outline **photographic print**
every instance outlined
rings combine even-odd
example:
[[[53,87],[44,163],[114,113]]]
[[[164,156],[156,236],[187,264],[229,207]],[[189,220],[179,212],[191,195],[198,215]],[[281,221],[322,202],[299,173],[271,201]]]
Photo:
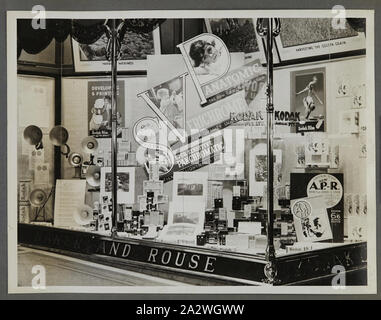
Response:
[[[183,201],[173,201],[169,203],[168,218],[167,225],[170,227],[174,225],[185,225],[191,226],[200,232],[203,228],[205,219],[205,204],[201,202],[190,201],[187,199]]]
[[[341,119],[340,124],[341,132],[344,133],[359,133],[360,128],[359,125],[360,121],[359,119],[360,115],[359,111],[353,110],[349,110],[341,112]]]
[[[207,199],[208,173],[209,172],[192,172],[178,171],[173,173],[173,192],[172,201],[175,202],[184,203],[184,201],[202,202],[205,206]]]
[[[202,184],[198,184],[192,183],[193,184],[180,183],[179,185],[178,183],[177,195],[180,196],[202,196],[203,194],[203,186]]]
[[[245,52],[245,62],[249,62],[256,59],[260,59],[261,55],[260,48],[257,41],[255,26],[252,18],[211,18],[209,19],[205,19],[206,28],[208,33],[214,34],[223,40],[229,51],[230,52]]]
[[[122,192],[129,192],[129,188],[130,180],[129,173],[125,173],[121,172],[123,173],[117,173],[117,188],[119,192],[119,190]],[[111,173],[106,173],[105,178],[105,191],[107,192],[111,192],[112,190],[112,177]]]
[[[263,196],[265,187],[266,186],[268,170],[267,169],[267,163],[266,144],[262,143],[258,143],[254,148],[250,150],[249,177],[250,189],[249,187],[250,196]],[[274,186],[280,183],[281,177],[281,170],[280,170],[282,163],[282,150],[278,149],[274,149]]]
[[[111,125],[112,127],[111,118],[112,109],[111,100],[111,81],[88,81],[88,117],[89,135],[98,138],[111,138]],[[117,136],[121,138],[122,132],[122,127],[124,126],[125,112],[125,93],[124,95],[125,84],[124,80],[119,80],[117,83],[117,115],[118,129]]]
[[[193,224],[183,223],[173,224],[164,226],[163,230],[159,235],[159,240],[162,241],[170,242],[179,244],[192,245],[192,246],[196,244],[196,240],[195,239],[197,235],[201,230],[197,226]]]
[[[7,291],[13,295],[41,295],[77,293],[80,298],[88,293],[119,294],[124,296],[173,294],[190,299],[193,294],[225,294],[251,297],[256,294],[365,295],[377,294],[376,233],[377,200],[375,189],[377,141],[375,110],[374,11],[345,9],[346,15],[366,18],[366,50],[342,52],[323,61],[303,53],[319,44],[321,49],[338,48],[345,42],[365,34],[364,30],[335,30],[334,39],[313,25],[315,19],[333,19],[332,10],[225,10],[170,10],[119,11],[117,6],[111,11],[83,11],[47,12],[47,29],[36,30],[29,26],[29,39],[38,42],[40,33],[48,33],[52,39],[60,36],[67,24],[67,41],[56,41],[56,72],[44,69],[45,64],[29,65],[17,61],[17,49],[28,49],[18,19],[33,19],[31,10],[7,12],[7,120],[7,177],[7,250],[8,272]],[[112,48],[120,65],[144,61],[146,69],[125,70],[112,59],[113,69],[104,59],[104,41],[97,47],[89,45],[78,48],[78,58],[89,64],[107,63],[107,72],[75,72],[74,62],[70,59],[71,43],[70,34],[81,43],[102,36],[105,19],[111,27],[121,32],[126,19],[136,19],[136,30],[144,28],[140,35]],[[342,112],[358,112],[359,134],[341,133]],[[286,49],[294,49],[304,57],[277,64],[277,48],[274,38],[282,39]],[[152,39],[144,36],[161,22],[163,54],[152,54]],[[268,51],[267,65],[260,59],[249,60],[248,55],[262,54],[274,43],[274,52]],[[73,168],[73,154],[83,151],[83,168]],[[110,123],[110,97],[115,95],[119,106]],[[87,219],[75,221],[75,214],[84,205]],[[69,139],[54,134],[56,126],[65,127]],[[91,175],[88,168],[98,163],[102,164],[97,175]],[[49,78],[52,85],[40,89],[41,78]],[[46,279],[42,272],[32,273],[36,265],[46,268]],[[77,19],[84,19],[77,30],[69,29]],[[96,142],[93,148],[87,143],[90,131]],[[139,52],[135,60],[126,60],[137,47]],[[344,190],[354,198],[344,205]],[[277,17],[288,19],[284,31]],[[272,29],[264,38],[255,32],[257,20],[261,35]],[[213,30],[204,34],[206,18]],[[296,28],[288,38],[276,33],[289,31]],[[133,313],[143,317],[149,313],[133,309]],[[148,308],[150,302],[138,300],[141,307]],[[92,177],[98,181],[97,188],[90,185]],[[350,125],[353,118],[349,113],[345,120]],[[110,32],[113,41],[118,40],[116,32]],[[351,27],[353,20],[343,18]],[[34,60],[47,58],[43,54]],[[45,95],[57,99],[42,99]],[[354,216],[362,219],[350,221]]]
[[[135,167],[118,167],[117,172],[117,198],[118,204],[131,204],[135,203]],[[108,202],[111,207],[112,185],[112,176],[111,167],[101,167],[100,197],[104,202]]]
[[[325,68],[316,68],[307,70],[295,71],[291,72],[291,92],[290,111],[300,115],[300,121],[296,125],[291,127],[291,132],[296,132],[325,131],[326,109],[326,91]]]
[[[160,54],[161,50],[160,45],[160,32],[158,26],[153,32],[143,33],[137,33],[131,30],[127,30],[122,42],[120,52],[120,58],[118,62],[118,71],[143,71],[147,69],[147,64],[146,60],[148,55]],[[105,32],[97,41],[91,44],[80,44],[72,38],[72,44],[75,72],[88,72],[111,71],[111,64],[106,57],[108,39]]]
[[[366,106],[366,85],[364,84],[359,84],[361,85],[356,85],[352,87],[352,98],[351,96],[352,102],[352,108],[355,109],[365,108]]]
[[[183,223],[198,224],[199,222],[199,218],[200,214],[197,212],[175,212],[173,215],[173,224],[179,223]]]
[[[332,55],[337,53],[341,54],[345,52],[350,55],[354,52],[365,49],[365,32],[357,31],[343,18],[343,26],[334,26],[332,18],[316,18],[310,17],[308,18],[300,18],[296,19],[288,18],[281,18],[281,31],[279,35],[275,40],[278,49],[281,62],[292,60],[301,60],[311,58],[319,59],[320,56],[328,55]]]

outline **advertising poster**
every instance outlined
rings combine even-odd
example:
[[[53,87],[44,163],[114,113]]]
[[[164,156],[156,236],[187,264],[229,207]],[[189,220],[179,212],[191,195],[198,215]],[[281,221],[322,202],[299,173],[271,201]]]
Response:
[[[98,138],[111,138],[111,111],[112,113],[111,97],[112,93],[111,88],[111,81],[88,81],[88,119],[89,135]],[[118,137],[121,137],[122,131],[122,127],[124,127],[125,111],[125,98],[124,89],[125,87],[124,80],[119,80],[117,83],[117,110],[118,132]]]
[[[169,80],[154,87],[138,95],[138,97],[142,97],[144,100],[168,127],[174,132],[179,139],[183,141],[184,137],[186,113],[186,83],[185,78],[187,73],[184,74]]]
[[[343,174],[339,173],[331,174],[307,173],[291,173],[290,186],[290,198],[293,203],[297,200],[308,197],[319,197],[317,208],[324,208],[328,215],[332,231],[332,236],[333,242],[343,242],[344,238],[344,187]],[[312,208],[316,208],[315,204]]]
[[[294,217],[294,224],[298,242],[314,242],[328,240],[332,240],[332,232],[330,222],[324,206],[324,199],[319,196],[315,197],[308,197],[291,200],[291,211]]]
[[[291,90],[290,95],[291,99],[290,104],[290,111],[296,114],[297,112],[300,116],[300,119],[296,125],[291,127],[291,132],[303,133],[304,132],[314,132],[318,131],[323,132],[325,131],[326,114],[326,89],[325,68],[317,68],[311,69],[291,72]]]
[[[249,111],[245,98],[245,91],[241,89],[228,96],[222,97],[214,102],[205,106],[201,106],[201,100],[192,77],[188,74],[185,78],[185,85],[186,89],[184,97],[186,101],[186,110],[185,127],[188,134],[193,130],[193,132],[207,129],[221,125],[228,126],[231,122],[230,117],[231,113],[239,113]],[[154,56],[148,56],[148,71],[147,76],[148,88],[152,88],[157,86],[182,75],[189,72],[181,55],[156,55]],[[244,57],[243,53],[231,53],[231,69],[241,68],[244,64]]]

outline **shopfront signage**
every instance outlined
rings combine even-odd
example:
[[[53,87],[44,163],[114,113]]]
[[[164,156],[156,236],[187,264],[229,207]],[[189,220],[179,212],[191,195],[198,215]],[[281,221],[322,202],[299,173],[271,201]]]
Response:
[[[181,250],[177,250],[166,248],[147,246],[141,244],[125,243],[117,241],[102,240],[97,248],[96,253],[110,256],[158,265],[184,269],[212,273],[216,272],[217,257],[205,254],[188,252]]]
[[[18,224],[18,239],[19,243],[40,248],[47,248],[56,252],[69,252],[80,253],[83,260],[87,256],[93,260],[105,261],[109,256],[121,260],[135,261],[156,267],[162,272],[166,270],[177,271],[183,274],[211,277],[215,279],[249,281],[261,282],[265,279],[264,272],[265,260],[244,258],[227,252],[219,252],[215,254],[211,251],[199,248],[158,243],[154,241],[126,239],[126,240],[108,238],[90,233],[26,224]],[[357,269],[366,265],[366,243],[354,243],[341,247],[335,247],[328,249],[320,250],[318,255],[316,252],[300,254],[298,258],[293,255],[291,260],[284,256],[277,259],[278,278],[282,280],[283,284],[302,280],[313,279],[324,274],[330,274],[331,266],[338,261],[346,262],[347,271],[353,268]],[[315,265],[314,272],[309,266]],[[309,263],[300,264],[304,261]]]

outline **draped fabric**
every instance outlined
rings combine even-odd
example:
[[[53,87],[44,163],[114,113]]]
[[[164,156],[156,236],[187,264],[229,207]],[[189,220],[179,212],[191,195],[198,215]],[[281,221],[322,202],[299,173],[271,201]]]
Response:
[[[80,44],[91,44],[98,40],[107,30],[106,24],[111,28],[111,20],[99,19],[46,19],[46,28],[33,28],[32,19],[17,19],[17,55],[20,56],[22,49],[30,54],[37,54],[46,48],[54,38],[57,42],[63,42],[69,34]],[[129,30],[139,33],[146,33],[152,31],[166,19],[126,19],[118,35],[123,37],[126,31]],[[115,21],[117,27],[122,20],[119,19]]]

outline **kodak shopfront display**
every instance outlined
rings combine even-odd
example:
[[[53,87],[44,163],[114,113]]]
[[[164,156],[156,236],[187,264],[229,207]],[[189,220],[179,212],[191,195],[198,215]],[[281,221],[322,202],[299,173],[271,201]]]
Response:
[[[172,43],[173,53],[167,47],[171,33],[160,32],[172,24],[189,23],[183,19],[109,19],[92,23],[69,19],[68,39],[58,45],[65,52],[65,46],[73,46],[72,69],[45,79],[18,73],[18,113],[32,115],[20,117],[18,123],[18,243],[95,262],[198,285],[331,285],[333,266],[340,265],[346,268],[348,285],[367,286],[369,219],[375,215],[366,206],[375,199],[369,192],[366,145],[369,140],[366,120],[373,107],[370,97],[365,104],[352,104],[353,99],[364,99],[367,74],[365,33],[347,25],[356,47],[336,49],[343,59],[313,55],[301,64],[302,56],[284,58],[284,49],[297,44],[290,43],[290,28],[282,29],[282,21],[287,26],[306,24],[305,18],[279,19],[275,18],[221,19],[195,17],[191,20],[200,27],[182,40]],[[50,80],[59,84],[58,108],[53,106]],[[32,38],[37,35],[24,24],[18,24]],[[31,110],[29,100],[46,107]],[[333,40],[310,38],[320,45]],[[344,83],[348,86],[346,95],[341,92]],[[322,18],[323,28],[330,28],[329,24]],[[248,47],[241,47],[246,40],[253,44]],[[251,30],[250,38],[242,30]],[[339,32],[335,37],[349,37]],[[242,42],[232,41],[241,36]],[[111,74],[104,73],[106,65]],[[20,71],[25,66],[19,61]]]

